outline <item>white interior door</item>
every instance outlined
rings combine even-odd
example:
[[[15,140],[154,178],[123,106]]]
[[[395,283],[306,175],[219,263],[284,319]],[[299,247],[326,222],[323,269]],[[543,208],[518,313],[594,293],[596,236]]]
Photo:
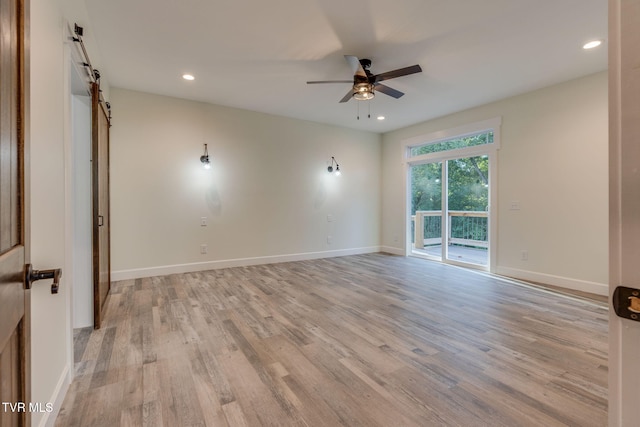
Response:
[[[609,72],[610,148],[609,152],[610,186],[610,295],[619,286],[640,289],[640,226],[640,105],[640,0],[609,0]],[[609,388],[609,426],[638,426],[640,417],[640,322],[619,317],[610,309]]]

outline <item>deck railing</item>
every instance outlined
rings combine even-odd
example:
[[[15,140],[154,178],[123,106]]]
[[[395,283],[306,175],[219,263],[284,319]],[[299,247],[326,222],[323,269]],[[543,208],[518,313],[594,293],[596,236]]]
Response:
[[[448,211],[447,219],[449,232],[446,241],[446,245],[457,245],[481,248],[488,248],[488,212],[484,211]],[[442,211],[416,211],[416,214],[412,216],[414,235],[414,247],[418,249],[422,249],[426,246],[442,244]]]

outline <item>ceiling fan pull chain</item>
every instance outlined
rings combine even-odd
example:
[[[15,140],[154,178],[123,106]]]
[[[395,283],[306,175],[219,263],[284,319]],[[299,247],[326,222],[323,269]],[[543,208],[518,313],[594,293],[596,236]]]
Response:
[[[357,120],[359,120],[360,119],[359,114],[359,107],[360,103],[358,102],[356,102],[357,108]]]

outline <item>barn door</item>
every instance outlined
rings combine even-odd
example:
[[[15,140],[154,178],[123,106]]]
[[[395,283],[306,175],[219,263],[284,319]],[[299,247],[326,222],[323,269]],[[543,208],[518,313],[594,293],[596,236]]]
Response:
[[[0,401],[9,403],[0,408],[0,426],[19,426],[28,425],[30,421],[24,406],[30,397],[30,351],[29,292],[24,285],[24,271],[27,255],[25,233],[25,228],[24,193],[24,113],[24,63],[23,0],[0,0],[0,112]]]
[[[109,118],[103,104],[100,100],[100,91],[98,83],[92,83],[91,91],[92,97],[92,188],[93,222],[93,275],[94,315],[94,329],[100,328],[103,316],[103,311],[110,287],[110,225],[109,190]]]

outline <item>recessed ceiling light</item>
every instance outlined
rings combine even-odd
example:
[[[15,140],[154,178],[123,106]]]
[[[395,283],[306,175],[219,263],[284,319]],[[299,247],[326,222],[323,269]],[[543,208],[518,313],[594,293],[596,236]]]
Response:
[[[378,118],[376,119],[380,121],[385,120],[385,116],[380,115],[381,116],[376,117]]]
[[[594,41],[590,41],[583,45],[583,49],[585,49],[586,50],[595,48],[601,45],[602,44],[602,40],[592,40]]]
[[[195,77],[193,75],[189,74],[185,74],[181,77],[186,80],[191,81],[195,80]]]

